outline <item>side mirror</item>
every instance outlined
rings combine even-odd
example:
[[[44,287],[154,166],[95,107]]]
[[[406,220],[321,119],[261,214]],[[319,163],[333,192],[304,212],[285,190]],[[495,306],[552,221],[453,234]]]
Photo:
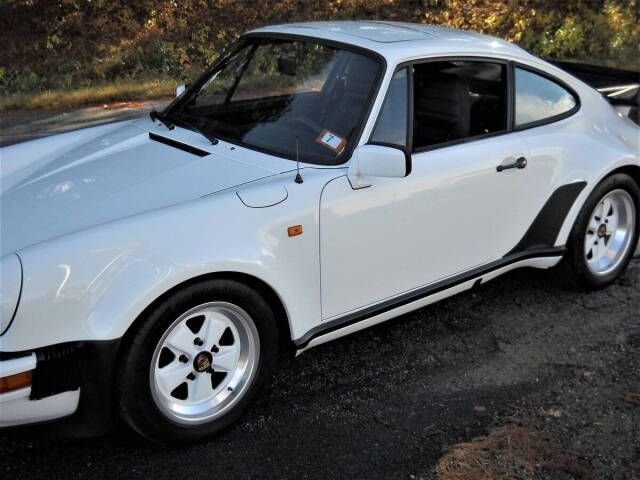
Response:
[[[352,186],[355,189],[367,187],[371,185],[370,177],[404,178],[411,173],[411,157],[408,151],[402,147],[385,144],[367,144],[357,147],[354,151],[349,165],[348,176]]]
[[[182,84],[178,86],[177,86],[175,90],[176,97],[179,97],[187,89],[189,85],[187,84]]]

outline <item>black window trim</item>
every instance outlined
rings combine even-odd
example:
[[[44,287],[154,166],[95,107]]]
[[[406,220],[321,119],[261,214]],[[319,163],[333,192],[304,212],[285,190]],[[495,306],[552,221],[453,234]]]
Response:
[[[573,115],[579,111],[581,107],[581,101],[579,96],[573,88],[565,82],[550,74],[538,68],[529,65],[514,61],[511,66],[512,70],[512,88],[514,98],[512,128],[513,131],[520,131],[545,125],[559,121],[569,117]],[[516,77],[515,72],[516,68],[527,71],[544,78],[556,84],[571,94],[575,101],[575,104],[573,108],[565,112],[549,117],[519,125],[515,125],[515,92],[517,87],[516,82]]]
[[[554,76],[535,67],[513,60],[493,57],[477,56],[439,56],[401,62],[395,68],[391,78],[401,69],[408,67],[409,94],[407,99],[409,103],[408,108],[409,121],[408,126],[408,143],[406,147],[412,154],[418,154],[442,148],[521,131],[556,122],[574,115],[581,107],[580,97],[570,85]],[[413,125],[414,117],[413,92],[414,86],[413,77],[414,65],[418,64],[445,61],[462,61],[490,63],[499,63],[504,65],[506,70],[507,92],[507,110],[506,129],[439,143],[417,149],[413,149]],[[518,126],[515,125],[515,67],[530,71],[558,84],[572,95],[576,101],[576,105],[569,111],[550,117]],[[389,93],[389,83],[384,99],[373,128],[369,137],[369,143],[375,143],[373,136]]]
[[[183,95],[177,98],[166,107],[162,114],[171,114],[190,100],[217,68],[236,52],[243,47],[246,42],[255,38],[309,41],[363,55],[375,61],[380,67],[372,85],[369,99],[356,126],[351,144],[348,149],[337,155],[334,163],[320,163],[301,160],[301,162],[320,167],[334,167],[344,165],[350,160],[353,150],[359,145],[366,125],[370,117],[375,101],[379,96],[382,82],[388,67],[386,58],[378,52],[367,48],[339,41],[303,34],[275,32],[250,32],[243,35],[236,40],[223,55],[216,60],[211,67],[202,74],[197,81],[192,84]],[[288,156],[272,150],[246,144],[221,135],[216,135],[223,141],[255,151],[288,160],[296,160],[295,155]],[[175,123],[182,126],[180,121]]]

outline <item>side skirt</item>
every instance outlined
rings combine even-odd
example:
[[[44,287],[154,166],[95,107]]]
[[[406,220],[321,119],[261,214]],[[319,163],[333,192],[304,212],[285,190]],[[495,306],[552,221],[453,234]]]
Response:
[[[555,265],[562,257],[566,250],[563,246],[530,250],[510,255],[488,264],[400,295],[379,303],[325,322],[315,327],[294,341],[296,349],[298,354],[312,347],[382,322],[448,297],[471,288],[516,268],[531,266],[541,268],[549,268]]]

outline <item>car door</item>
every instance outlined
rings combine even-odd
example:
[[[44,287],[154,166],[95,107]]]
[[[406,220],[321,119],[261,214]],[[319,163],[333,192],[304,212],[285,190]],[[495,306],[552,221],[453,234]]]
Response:
[[[544,187],[553,170],[544,165],[533,168],[525,164],[528,149],[521,133],[510,133],[511,114],[509,110],[508,63],[499,61],[464,61],[448,60],[410,65],[397,70],[390,83],[387,96],[370,141],[398,145],[412,149],[412,172],[403,179],[373,178],[369,188],[354,189],[347,177],[339,177],[325,186],[320,201],[321,298],[323,319],[334,319],[503,257],[516,244],[544,200]]]

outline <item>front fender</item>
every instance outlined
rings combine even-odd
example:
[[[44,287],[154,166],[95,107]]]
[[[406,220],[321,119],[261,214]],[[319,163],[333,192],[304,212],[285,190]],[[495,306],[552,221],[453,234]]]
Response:
[[[318,323],[321,318],[320,309],[318,203],[321,189],[328,180],[343,173],[339,171],[324,169],[305,176],[305,183],[297,186],[287,173],[265,181],[286,183],[289,194],[287,200],[268,208],[250,208],[244,205],[233,189],[175,206],[128,218],[32,246],[18,252],[23,262],[24,276],[21,302],[11,327],[0,339],[0,351],[20,351],[63,342],[89,340],[108,340],[120,338],[144,309],[165,292],[194,277],[215,272],[237,272],[256,277],[272,287],[282,300],[290,322],[292,338],[298,337]],[[302,224],[304,234],[288,238],[287,227]]]

